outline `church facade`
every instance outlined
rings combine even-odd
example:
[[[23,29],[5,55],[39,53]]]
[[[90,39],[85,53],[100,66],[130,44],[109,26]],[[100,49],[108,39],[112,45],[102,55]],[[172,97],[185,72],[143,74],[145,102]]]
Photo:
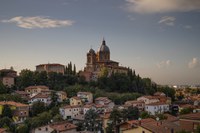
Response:
[[[85,77],[86,81],[97,80],[98,76],[99,77],[102,70],[102,69],[106,69],[108,72],[108,76],[112,74],[113,73],[123,73],[127,74],[128,70],[126,67],[120,66],[119,67],[119,62],[114,61],[110,60],[110,50],[108,46],[106,45],[106,41],[103,39],[102,43],[98,51],[96,53],[92,48],[88,51],[87,56],[87,60],[86,65],[84,69],[85,70],[81,72],[80,75]]]

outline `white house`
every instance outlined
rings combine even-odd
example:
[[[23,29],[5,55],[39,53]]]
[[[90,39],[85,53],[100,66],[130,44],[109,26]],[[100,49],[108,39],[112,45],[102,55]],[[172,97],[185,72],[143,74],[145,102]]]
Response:
[[[83,118],[83,112],[81,106],[77,105],[73,106],[67,105],[63,107],[62,107],[59,109],[60,113],[61,114],[63,119],[79,119]]]
[[[154,115],[158,113],[159,114],[169,111],[169,104],[158,102],[156,103],[146,104],[145,107],[145,112],[146,110],[149,114]]]
[[[149,104],[159,102],[159,99],[155,98],[157,97],[151,96],[142,96],[138,98],[137,97],[137,101],[142,101],[146,104]]]
[[[130,101],[127,101],[126,100],[125,105],[129,106],[136,107],[141,111],[143,111],[145,106],[145,105],[144,101],[141,101],[134,100]]]
[[[88,103],[93,103],[93,94],[90,92],[78,92],[77,95],[77,97],[81,98],[83,102]]]
[[[88,105],[84,105],[83,108],[83,114],[85,115],[86,114],[88,110],[92,109],[93,110],[97,110],[95,105],[93,104],[86,104]]]
[[[114,102],[113,102],[109,99],[106,97],[99,97],[95,99],[95,104],[100,105],[104,105],[106,109],[107,108],[110,108],[111,109],[115,106]]]
[[[45,95],[40,93],[38,94],[36,94],[36,95],[32,97],[28,100],[29,104],[31,104],[38,101],[43,102],[46,104],[44,105],[49,105],[51,102],[51,97],[49,95]]]

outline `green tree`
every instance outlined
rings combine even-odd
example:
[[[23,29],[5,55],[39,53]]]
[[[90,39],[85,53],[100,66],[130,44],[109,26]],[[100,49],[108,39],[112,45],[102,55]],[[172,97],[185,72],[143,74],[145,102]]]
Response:
[[[35,84],[34,80],[33,76],[34,78],[34,72],[30,71],[32,70],[25,69],[21,71],[19,77],[17,79],[17,85],[19,88],[20,89],[24,89],[24,88]]]
[[[4,117],[0,119],[0,128],[8,128],[8,130],[10,126],[12,122],[12,121],[13,120],[8,117]]]
[[[16,129],[16,133],[28,133],[29,131],[29,129],[27,125],[26,124],[23,124],[19,125]]]
[[[5,117],[12,118],[13,114],[11,108],[10,109],[9,104],[8,106],[7,104],[3,106],[2,115],[2,117]]]
[[[181,115],[186,114],[192,113],[193,109],[191,108],[183,108],[180,112]]]
[[[1,81],[0,82],[0,94],[4,94],[7,93],[6,87],[5,87]]]
[[[85,119],[83,124],[84,126],[84,130],[87,129],[85,130],[95,132],[99,131],[102,131],[102,125],[99,119],[97,118],[99,117],[98,113],[94,110],[91,109],[87,111],[85,115]]]
[[[76,75],[76,67],[74,63],[73,71],[73,75]]]
[[[165,95],[172,98],[172,101],[176,100],[175,99],[175,90],[173,88],[167,87],[162,87],[158,88],[158,91],[165,93]]]
[[[33,117],[34,116],[35,116],[45,111],[46,109],[44,102],[37,101],[39,102],[34,102],[32,105],[31,113]]]
[[[48,76],[46,71],[38,72],[36,72],[38,71],[34,72],[34,83],[37,85],[47,85],[48,81]]]
[[[142,113],[141,111],[140,117],[143,119],[150,118],[150,116],[148,112],[144,111]]]

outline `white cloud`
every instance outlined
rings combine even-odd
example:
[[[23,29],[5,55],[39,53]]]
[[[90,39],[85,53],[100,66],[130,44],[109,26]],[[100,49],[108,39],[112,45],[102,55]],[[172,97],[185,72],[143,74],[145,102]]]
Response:
[[[191,68],[196,68],[200,66],[200,63],[198,59],[197,58],[194,58],[188,63],[188,67]]]
[[[130,12],[145,13],[157,13],[174,12],[186,12],[191,11],[200,10],[200,0],[125,0],[126,2],[126,7]]]
[[[164,24],[168,26],[174,26],[176,18],[171,16],[165,16],[163,17],[162,17],[158,23],[160,24]]]
[[[186,29],[192,29],[192,26],[191,25],[187,25],[183,27]]]
[[[172,62],[169,60],[165,60],[167,61],[162,61],[156,64],[158,68],[164,68],[168,67],[172,65]]]
[[[58,27],[71,26],[74,22],[70,20],[63,20],[51,19],[47,17],[38,16],[30,17],[26,17],[19,16],[12,18],[8,20],[4,20],[1,22],[8,23],[16,23],[17,26],[23,28],[29,29],[40,28],[53,28]]]

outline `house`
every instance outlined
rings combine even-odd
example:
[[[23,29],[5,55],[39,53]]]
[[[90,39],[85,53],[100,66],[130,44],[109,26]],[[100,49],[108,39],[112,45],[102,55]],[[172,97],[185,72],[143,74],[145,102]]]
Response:
[[[182,115],[179,117],[180,128],[190,132],[194,132],[197,128],[199,125],[200,127],[200,112],[196,113],[194,113]]]
[[[62,121],[64,122],[59,122],[50,124],[36,128],[33,132],[34,133],[51,133],[53,132],[58,133],[77,133],[76,129],[77,127],[77,126],[66,121]]]
[[[79,118],[83,119],[83,112],[81,106],[77,105],[72,106],[68,105],[65,106],[61,107],[60,107],[59,111],[62,116],[63,119],[75,119]]]
[[[29,99],[29,93],[28,93],[24,91],[15,91],[14,93],[20,96],[22,99],[27,100]]]
[[[11,87],[15,85],[15,78],[10,76],[6,76],[2,78],[2,82],[5,86],[10,87]]]
[[[62,102],[67,99],[67,93],[63,91],[57,91],[56,94],[58,97],[57,101],[58,99],[58,102]]]
[[[115,105],[114,102],[113,102],[109,99],[106,97],[99,97],[95,99],[95,104],[99,105],[103,105],[107,108],[108,108],[112,109]]]
[[[160,102],[158,102],[156,103],[146,104],[145,107],[145,112],[146,110],[149,114],[154,115],[158,113],[158,114],[166,112],[170,111],[169,110],[169,104],[164,103]]]
[[[52,72],[64,74],[65,68],[65,66],[64,65],[53,63],[55,64],[41,64],[36,66],[36,71],[39,72],[46,71],[47,73]]]
[[[11,109],[12,111],[13,109],[13,116],[12,120],[13,119],[15,123],[20,123],[25,122],[23,121],[27,119],[28,116],[29,118],[29,105],[16,102],[12,101],[8,101],[4,102],[6,101],[1,101],[0,104],[0,114],[1,116],[4,106],[4,105],[8,105]]]
[[[40,93],[38,94],[37,94],[31,97],[28,101],[30,105],[34,103],[35,102],[39,102],[37,101],[43,102],[46,106],[50,104],[51,103],[51,99],[50,95],[47,95]]]
[[[142,96],[138,98],[137,97],[137,101],[142,101],[146,104],[149,104],[159,102],[159,99],[154,97],[155,96]]]
[[[75,97],[71,97],[70,100],[70,105],[73,106],[78,105],[82,105],[82,99],[78,97],[74,96]]]
[[[26,88],[25,87],[25,92],[29,93],[30,95],[34,95],[40,93],[42,93],[40,92],[46,90],[47,91],[50,89],[46,86],[30,86]]]
[[[97,110],[95,105],[93,104],[87,104],[83,106],[83,114],[85,115],[86,114],[88,110],[93,109],[93,110]]]
[[[84,103],[93,103],[93,94],[90,92],[78,92],[77,95],[77,97],[81,98]]]
[[[144,101],[141,101],[133,100],[131,101],[126,101],[125,104],[126,105],[128,106],[129,105],[133,107],[136,107],[140,110],[138,111],[143,111],[145,107],[145,105]]]

